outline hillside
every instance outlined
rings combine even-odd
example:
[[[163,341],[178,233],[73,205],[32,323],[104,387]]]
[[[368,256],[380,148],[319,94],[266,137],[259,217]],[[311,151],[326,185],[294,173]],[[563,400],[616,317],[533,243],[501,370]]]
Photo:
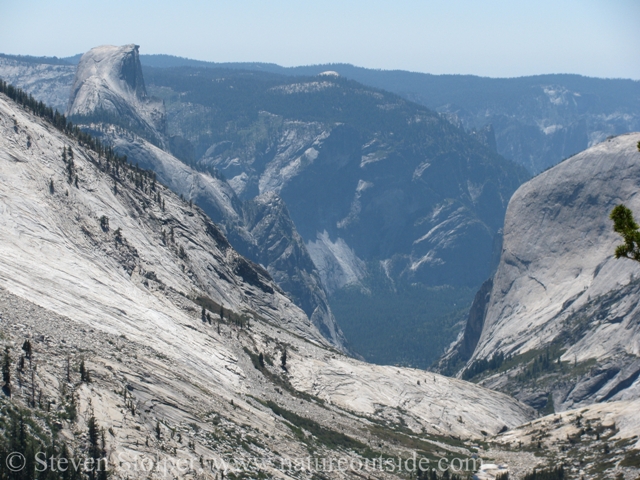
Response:
[[[69,102],[69,110],[73,121],[114,147],[118,152],[142,167],[156,172],[160,180],[181,196],[200,206],[208,216],[221,225],[226,236],[237,250],[254,261],[263,265],[287,292],[297,305],[303,308],[308,317],[337,348],[345,349],[345,339],[336,323],[318,274],[294,225],[290,220],[288,210],[275,202],[263,204],[252,200],[244,202],[239,199],[233,190],[217,172],[204,172],[182,162],[169,153],[169,147],[176,144],[176,139],[166,135],[166,116],[163,102],[147,95],[145,82],[140,65],[137,45],[127,45],[122,47],[104,46],[93,49],[86,54],[78,66]],[[279,228],[277,239],[264,238],[265,229],[254,229],[257,221]]]
[[[461,381],[417,370],[369,365],[335,352],[300,309],[283,294],[263,269],[238,255],[205,214],[153,180],[153,176],[115,157],[98,154],[0,94],[0,222],[0,290],[1,346],[9,351],[11,380],[0,399],[0,407],[6,414],[0,428],[5,434],[19,418],[28,419],[26,442],[49,446],[51,454],[60,455],[61,442],[76,456],[87,454],[105,456],[115,478],[142,474],[131,470],[140,454],[164,463],[173,475],[213,478],[223,472],[230,476],[280,476],[282,461],[309,456],[363,458],[373,455],[434,458],[473,454],[471,442],[532,419],[532,410],[507,396]],[[95,422],[104,435],[103,447],[94,451],[90,431]],[[29,358],[18,362],[25,339],[30,341]],[[301,471],[294,476],[310,479],[314,471]],[[344,478],[350,474],[332,473],[330,478]],[[489,455],[500,460],[500,447]],[[50,446],[55,431],[57,447]],[[286,362],[279,359],[286,349]]]

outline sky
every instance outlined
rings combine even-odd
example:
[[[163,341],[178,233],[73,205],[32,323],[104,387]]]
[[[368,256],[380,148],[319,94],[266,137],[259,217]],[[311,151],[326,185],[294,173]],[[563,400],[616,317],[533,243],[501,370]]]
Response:
[[[85,52],[96,45],[137,43],[142,54],[162,53],[215,62],[266,62],[289,66],[329,63],[347,63],[370,68],[406,70],[437,74],[470,74],[494,77],[511,77],[550,73],[574,73],[597,77],[640,79],[640,0],[538,0],[534,1],[500,0],[296,0],[173,0],[0,0],[0,53],[63,57]]]

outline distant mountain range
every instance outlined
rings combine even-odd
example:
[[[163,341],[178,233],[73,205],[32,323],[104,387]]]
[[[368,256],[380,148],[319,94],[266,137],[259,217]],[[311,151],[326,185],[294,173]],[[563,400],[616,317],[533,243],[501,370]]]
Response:
[[[610,136],[640,130],[640,82],[627,79],[602,79],[570,74],[552,74],[513,78],[491,78],[468,75],[435,75],[397,70],[368,69],[347,64],[331,64],[289,67],[257,62],[209,62],[162,54],[140,56],[143,66],[159,68],[191,67],[258,71],[291,76],[313,76],[326,71],[334,71],[345,77],[367,85],[392,92],[443,114],[469,131],[481,132],[491,124],[497,150],[502,155],[526,167],[532,174],[536,174],[566,158],[599,142]],[[63,59],[48,57],[5,56],[27,62],[57,65],[63,64],[76,65],[82,54]]]
[[[165,68],[182,66],[250,70],[297,76],[313,76],[325,71],[334,71],[347,78],[394,93],[448,116],[469,131],[480,132],[489,125],[493,127],[497,151],[506,158],[514,160],[536,174],[566,158],[604,140],[609,136],[640,130],[640,82],[626,79],[604,79],[565,74],[557,74],[512,78],[491,78],[468,75],[435,75],[397,70],[393,71],[369,69],[346,64],[332,64],[292,67],[286,67],[265,63],[218,63],[198,61],[167,55],[141,55],[141,61],[144,66]],[[77,56],[66,59],[71,62],[77,61]]]

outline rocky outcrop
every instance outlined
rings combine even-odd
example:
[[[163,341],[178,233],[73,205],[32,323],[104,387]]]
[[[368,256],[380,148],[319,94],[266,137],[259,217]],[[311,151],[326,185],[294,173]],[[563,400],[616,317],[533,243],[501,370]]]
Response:
[[[140,64],[137,45],[127,45],[122,47],[110,46],[96,47],[83,55],[78,65],[70,95],[67,111],[69,117],[83,117],[87,120],[112,123],[139,133],[158,145],[164,145],[165,121],[165,113],[162,101],[148,97]]]
[[[346,341],[332,313],[318,273],[302,238],[298,233],[290,217],[284,202],[276,193],[270,192],[245,202],[243,206],[244,222],[249,233],[254,240],[260,263],[265,265],[278,284],[308,316],[321,333],[336,346],[346,346]]]
[[[468,360],[473,354],[482,333],[485,318],[490,299],[493,282],[489,278],[481,287],[475,297],[470,310],[459,353],[462,360]]]
[[[628,259],[616,260],[613,255],[615,247],[622,239],[613,232],[609,213],[615,205],[622,203],[640,213],[640,201],[637,195],[640,172],[639,133],[612,138],[565,161],[522,186],[510,201],[505,221],[502,255],[493,283],[480,337],[467,369],[473,369],[500,353],[519,365],[510,372],[492,373],[483,384],[516,393],[520,397],[545,408],[550,399],[557,410],[601,401],[640,397],[640,327],[637,302],[640,265]],[[539,377],[549,377],[542,382]]]

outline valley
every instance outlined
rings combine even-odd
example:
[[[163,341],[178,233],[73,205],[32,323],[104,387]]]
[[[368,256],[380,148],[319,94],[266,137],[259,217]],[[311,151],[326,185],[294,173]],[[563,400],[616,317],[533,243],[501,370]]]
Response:
[[[615,113],[596,125],[597,112],[578,98],[595,84],[562,77],[536,80],[576,82],[550,109],[527,106],[531,99],[518,92],[530,117],[510,122],[575,121],[589,126],[575,134],[561,125],[544,139],[528,138],[540,150],[506,154],[523,136],[506,148],[504,124],[479,124],[477,107],[496,111],[484,117],[491,122],[506,112],[507,92],[502,106],[473,103],[459,91],[460,108],[423,78],[438,103],[407,89],[409,75],[396,75],[395,93],[378,89],[393,77],[338,65],[285,69],[255,64],[184,64],[170,57],[144,57],[136,45],[97,47],[73,60],[0,55],[0,344],[3,354],[3,393],[0,397],[0,457],[19,451],[33,472],[38,451],[54,465],[62,458],[103,462],[112,478],[424,478],[435,479],[635,478],[639,475],[640,335],[637,307],[639,264],[612,256],[621,237],[612,231],[609,212],[620,203],[640,213],[637,197],[640,133],[630,133],[635,116]],[[36,478],[108,478],[84,467],[78,476],[48,467]],[[8,464],[0,479],[26,478]],[[573,147],[583,150],[561,161],[555,157]],[[529,89],[530,77],[510,86]],[[610,99],[603,111],[620,107]]]

